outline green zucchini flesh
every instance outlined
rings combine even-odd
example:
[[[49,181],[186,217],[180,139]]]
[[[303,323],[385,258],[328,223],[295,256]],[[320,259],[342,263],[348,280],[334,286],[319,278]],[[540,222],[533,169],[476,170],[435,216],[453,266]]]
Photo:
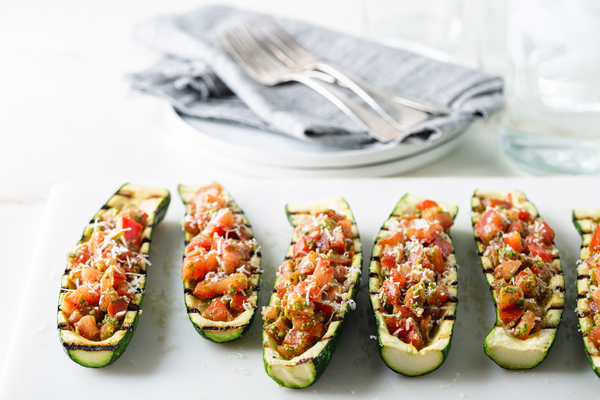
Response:
[[[346,281],[344,285],[347,289],[340,307],[332,315],[331,321],[326,327],[326,331],[322,338],[303,353],[290,359],[283,358],[277,351],[277,342],[263,330],[263,357],[265,370],[270,377],[282,386],[293,388],[305,388],[315,383],[324,372],[339,341],[350,310],[354,309],[356,297],[360,283],[362,259],[362,250],[358,231],[353,214],[345,200],[341,198],[336,198],[309,203],[291,203],[286,206],[286,213],[289,221],[294,228],[300,225],[317,213],[322,211],[333,210],[352,221],[353,243],[354,252]],[[298,238],[295,229],[290,246],[286,254],[286,260],[292,259],[294,253],[293,248]],[[277,306],[281,305],[281,299],[275,289],[269,301],[269,306]],[[275,286],[281,281],[279,274]]]
[[[508,198],[512,198],[512,206],[526,211],[536,220],[541,222],[537,208],[530,202],[522,192],[516,190],[506,191],[476,190],[471,200],[472,212],[472,222],[481,265],[493,299],[496,315],[495,326],[487,336],[484,343],[484,351],[496,364],[503,368],[512,370],[519,369],[529,369],[535,367],[545,359],[554,342],[564,307],[564,278],[562,274],[561,262],[556,247],[553,242],[548,249],[557,253],[549,263],[554,272],[548,283],[547,294],[543,301],[539,304],[542,312],[540,319],[542,328],[531,334],[524,340],[517,339],[504,325],[501,319],[497,305],[498,299],[492,286],[496,278],[494,270],[496,266],[490,257],[486,255],[486,246],[474,228],[486,211],[481,199],[485,198],[503,201]]]
[[[443,310],[432,330],[430,338],[422,348],[418,349],[414,346],[401,340],[390,331],[386,322],[384,306],[381,296],[381,290],[384,280],[384,270],[381,263],[381,258],[384,249],[379,242],[400,229],[395,229],[396,222],[405,215],[415,215],[416,205],[420,203],[426,199],[409,194],[405,194],[397,204],[389,218],[385,221],[375,240],[369,271],[369,296],[377,327],[377,339],[381,357],[389,368],[398,373],[408,376],[417,376],[429,373],[440,367],[446,359],[451,346],[451,342],[457,307],[457,275],[456,260],[453,248],[446,261],[446,274],[437,281],[447,286],[451,296],[443,305]],[[458,207],[437,202],[438,206],[455,218],[458,212]]]
[[[229,200],[225,206],[240,217],[250,235],[248,241],[253,247],[250,261],[251,273],[249,280],[249,288],[246,290],[250,307],[231,321],[215,321],[203,317],[202,313],[209,307],[211,299],[203,299],[194,295],[195,281],[191,280],[184,281],[184,297],[189,319],[197,332],[203,337],[211,341],[219,343],[232,341],[239,338],[248,331],[254,319],[257,306],[259,285],[261,255],[253,235],[250,224],[245,215],[226,190],[222,191]],[[203,186],[199,185],[189,186],[179,185],[178,190],[180,196],[186,207],[186,215],[191,214],[192,203],[196,194]],[[194,235],[185,230],[185,249],[186,254],[188,246]]]
[[[141,307],[145,285],[145,277],[148,263],[142,262],[141,269],[140,290],[129,305],[120,328],[110,338],[100,341],[88,340],[69,328],[67,315],[62,311],[60,306],[71,285],[69,281],[69,266],[61,279],[61,291],[58,302],[59,306],[57,317],[59,337],[64,350],[71,359],[82,366],[97,368],[109,365],[116,361],[126,349],[132,338],[142,311]],[[157,224],[165,217],[170,201],[170,195],[167,189],[158,189],[129,184],[124,184],[94,216],[84,230],[78,245],[89,240],[93,232],[94,223],[107,209],[121,209],[127,206],[134,206],[144,211],[148,216],[146,226],[142,233],[142,244],[138,254],[149,255],[152,234]]]
[[[574,210],[572,215],[574,224],[581,236],[582,240],[580,251],[580,260],[577,267],[577,306],[576,311],[578,316],[579,330],[582,336],[586,353],[590,364],[593,371],[600,377],[600,351],[596,345],[587,337],[597,326],[598,312],[594,313],[590,307],[590,298],[593,284],[590,267],[586,261],[594,254],[589,249],[593,234],[600,223],[600,209],[587,209],[585,210]]]

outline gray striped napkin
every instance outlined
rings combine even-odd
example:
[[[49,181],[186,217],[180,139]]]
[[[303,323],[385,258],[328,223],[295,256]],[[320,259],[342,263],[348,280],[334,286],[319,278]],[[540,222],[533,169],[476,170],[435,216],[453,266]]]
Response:
[[[231,23],[235,20],[256,18],[258,14],[222,6],[207,6],[187,14],[172,16],[161,16],[142,23],[134,30],[134,38],[142,44],[163,54],[164,59],[148,70],[128,76],[134,89],[166,99],[181,113],[192,116],[234,122],[295,137],[302,140],[355,147],[380,145],[342,112],[320,95],[304,85],[296,83],[267,87],[255,82],[213,42],[214,32],[220,26]],[[464,126],[474,119],[483,118],[500,109],[502,102],[502,78],[457,65],[442,62],[394,48],[388,47],[297,21],[275,18],[276,22],[290,34],[300,45],[322,58],[377,86],[435,103],[450,106],[454,111],[450,116],[432,118],[412,128],[412,134],[407,140],[429,142]]]

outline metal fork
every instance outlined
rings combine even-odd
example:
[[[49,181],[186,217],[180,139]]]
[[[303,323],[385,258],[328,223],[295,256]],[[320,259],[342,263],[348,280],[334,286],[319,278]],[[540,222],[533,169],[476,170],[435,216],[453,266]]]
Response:
[[[271,17],[264,17],[258,18],[251,24],[246,24],[258,38],[283,62],[289,67],[301,71],[321,71],[342,85],[348,87],[384,117],[391,116],[395,121],[402,122],[398,118],[402,118],[405,111],[403,106],[427,112],[432,114],[447,115],[453,112],[451,108],[439,105],[396,93],[373,86],[350,73],[322,60],[315,55],[307,51],[293,40]],[[314,76],[321,78],[323,74]]]
[[[405,136],[406,126],[387,120],[349,98],[331,84],[296,71],[283,63],[267,48],[262,45],[250,31],[244,23],[217,30],[216,36],[221,47],[252,77],[261,84],[272,86],[287,82],[294,81],[302,83],[321,94],[347,115],[370,135],[379,141],[386,143],[396,140],[400,140]]]

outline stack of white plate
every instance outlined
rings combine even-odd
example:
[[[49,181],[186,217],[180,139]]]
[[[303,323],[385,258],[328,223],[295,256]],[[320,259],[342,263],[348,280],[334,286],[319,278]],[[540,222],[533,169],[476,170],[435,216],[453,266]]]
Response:
[[[431,143],[409,143],[392,147],[386,146],[353,149],[300,141],[290,137],[245,126],[202,119],[181,114],[169,106],[166,119],[173,130],[186,136],[197,144],[205,159],[234,172],[262,177],[370,177],[396,175],[424,166],[444,156],[457,146],[465,135],[465,127],[435,140]]]

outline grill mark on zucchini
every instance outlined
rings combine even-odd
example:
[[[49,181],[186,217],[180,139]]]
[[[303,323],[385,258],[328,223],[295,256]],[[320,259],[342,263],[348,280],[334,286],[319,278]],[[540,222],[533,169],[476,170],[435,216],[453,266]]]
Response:
[[[566,308],[563,306],[552,306],[547,309],[549,310],[563,310]]]
[[[379,275],[378,274],[374,272],[370,272],[368,276],[370,278],[379,278]]]
[[[201,330],[214,331],[225,331],[243,328],[249,325],[247,322],[246,324],[244,324],[232,326],[221,327],[207,326],[200,328]]]
[[[104,204],[101,208],[101,210],[107,210],[111,208],[108,204]]]
[[[543,329],[556,329],[554,330],[558,329],[558,325],[550,325],[552,326],[547,326],[540,328]]]
[[[443,317],[443,320],[456,320],[456,316],[452,314],[451,315],[447,315]]]
[[[589,279],[590,277],[589,275],[583,274],[581,275],[577,275],[577,280],[585,279]]]
[[[119,344],[113,345],[80,345],[64,343],[63,341],[63,346],[68,350],[72,350],[95,351],[113,351],[118,349],[119,348]]]
[[[131,198],[132,196],[132,194],[128,192],[122,192],[120,191],[115,194],[128,198]]]
[[[490,268],[487,268],[482,271],[486,274],[492,274],[494,273],[494,269]]]
[[[380,260],[381,260],[379,256],[374,256],[369,260],[374,261],[380,262]]]
[[[576,299],[578,300],[581,299],[586,299],[589,292],[585,291],[587,292],[583,292],[577,295]]]
[[[151,243],[151,239],[144,237],[141,242],[141,246],[142,245],[146,243],[150,244]]]

